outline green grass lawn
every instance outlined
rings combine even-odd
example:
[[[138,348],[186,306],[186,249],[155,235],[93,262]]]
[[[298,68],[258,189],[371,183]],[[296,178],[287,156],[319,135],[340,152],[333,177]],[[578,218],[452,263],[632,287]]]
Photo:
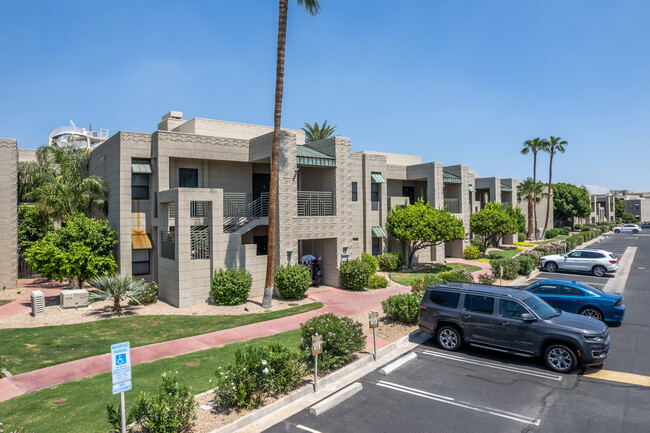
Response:
[[[132,347],[140,346],[227,329],[293,315],[320,308],[324,305],[318,302],[300,306],[278,311],[244,315],[224,316],[174,316],[170,315],[148,316],[135,316],[101,320],[89,323],[31,328],[16,328],[0,330],[0,344],[2,355],[6,360],[7,368],[13,375],[45,367],[109,352],[111,344],[123,341],[130,341]]]
[[[13,301],[11,300],[1,300],[0,298],[0,306],[7,304]]]
[[[0,420],[6,433],[23,426],[26,432],[42,433],[47,432],[78,433],[105,432],[109,430],[109,425],[106,420],[106,404],[112,404],[119,409],[119,395],[112,395],[111,373],[103,373],[93,377],[66,383],[50,388],[26,394],[0,403]],[[178,371],[178,379],[181,384],[191,386],[194,395],[205,391],[213,387],[209,381],[215,377],[215,371],[218,366],[224,366],[233,361],[235,349],[243,347],[246,343],[233,343],[226,346],[132,366],[133,390],[125,393],[127,412],[138,392],[156,393],[161,383],[161,373]],[[297,348],[300,343],[300,330],[295,330],[249,341],[249,344],[259,344],[271,342],[277,342]],[[67,399],[63,404],[53,404],[57,399]],[[188,366],[189,361],[196,364]]]
[[[396,282],[403,285],[409,286],[413,280],[424,278],[425,275],[456,270],[465,270],[471,273],[480,270],[481,268],[477,266],[455,263],[450,263],[425,269],[415,272],[391,273],[391,279]]]
[[[518,250],[516,247],[512,247],[507,249],[492,250],[488,251],[488,255],[491,260],[499,258],[512,258],[522,250]]]
[[[536,245],[544,245],[552,242],[561,241],[566,239],[570,236],[568,235],[559,235],[554,238],[546,240],[540,241],[532,241],[530,242]]]

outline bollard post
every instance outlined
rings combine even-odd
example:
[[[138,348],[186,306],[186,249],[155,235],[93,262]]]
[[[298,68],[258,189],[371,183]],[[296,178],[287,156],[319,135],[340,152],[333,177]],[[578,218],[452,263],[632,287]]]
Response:
[[[372,330],[373,332],[373,345],[374,349],[373,354],[373,360],[375,360],[376,362],[377,356],[376,333],[376,329],[378,326],[378,313],[373,310],[369,314],[369,326]]]
[[[314,376],[314,392],[316,392],[318,388],[318,356],[322,351],[322,337],[316,334],[312,338],[312,354],[315,358],[314,365],[315,365]]]

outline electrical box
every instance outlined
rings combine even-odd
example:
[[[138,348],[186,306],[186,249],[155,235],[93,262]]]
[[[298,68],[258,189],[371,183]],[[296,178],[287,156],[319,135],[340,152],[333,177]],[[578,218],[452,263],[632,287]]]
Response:
[[[60,304],[61,308],[69,308],[84,307],[88,305],[88,291],[79,289],[77,290],[62,290],[60,293]]]
[[[39,290],[33,290],[30,295],[31,299],[32,313],[33,317],[43,316],[46,314],[45,309],[45,303],[44,294]]]

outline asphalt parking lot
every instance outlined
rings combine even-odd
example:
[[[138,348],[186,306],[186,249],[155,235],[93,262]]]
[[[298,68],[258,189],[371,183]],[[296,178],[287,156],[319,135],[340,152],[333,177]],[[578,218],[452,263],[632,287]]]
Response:
[[[647,284],[650,255],[650,235],[609,235],[593,247],[614,252],[619,258],[628,247],[637,247],[635,257],[623,287],[624,301],[627,306],[626,318],[620,326],[611,329],[611,352],[602,369],[579,370],[572,374],[561,375],[546,369],[540,361],[465,346],[458,352],[443,351],[431,339],[415,348],[417,358],[387,376],[382,376],[376,371],[361,378],[363,390],[324,414],[314,418],[305,410],[275,425],[268,432],[310,432],[314,433],[373,432],[563,432],[573,431],[642,433],[650,432],[650,353],[648,335],[650,328],[650,291]],[[551,279],[565,278],[603,286],[615,276],[598,278],[590,275],[553,273]]]

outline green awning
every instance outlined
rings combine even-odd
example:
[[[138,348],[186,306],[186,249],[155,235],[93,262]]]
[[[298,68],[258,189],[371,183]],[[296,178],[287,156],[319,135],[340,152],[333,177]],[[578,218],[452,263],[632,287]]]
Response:
[[[383,228],[378,226],[374,226],[373,228],[372,226],[373,237],[379,238],[383,238],[387,237],[387,234]]]
[[[372,174],[371,172],[372,183],[386,183],[386,181],[382,176],[380,173],[373,172]]]
[[[512,192],[512,188],[511,185],[503,183],[501,183],[501,191],[506,192]]]
[[[132,173],[137,174],[153,174],[152,166],[150,160],[146,159],[132,159]]]
[[[336,159],[333,157],[322,152],[320,152],[305,145],[297,145],[296,148],[297,164],[300,165],[312,166],[329,167],[336,167]]]
[[[475,188],[471,185],[469,185],[468,188],[470,192],[476,192]]]
[[[450,183],[462,183],[462,181],[461,177],[455,174],[443,170],[443,182]]]

